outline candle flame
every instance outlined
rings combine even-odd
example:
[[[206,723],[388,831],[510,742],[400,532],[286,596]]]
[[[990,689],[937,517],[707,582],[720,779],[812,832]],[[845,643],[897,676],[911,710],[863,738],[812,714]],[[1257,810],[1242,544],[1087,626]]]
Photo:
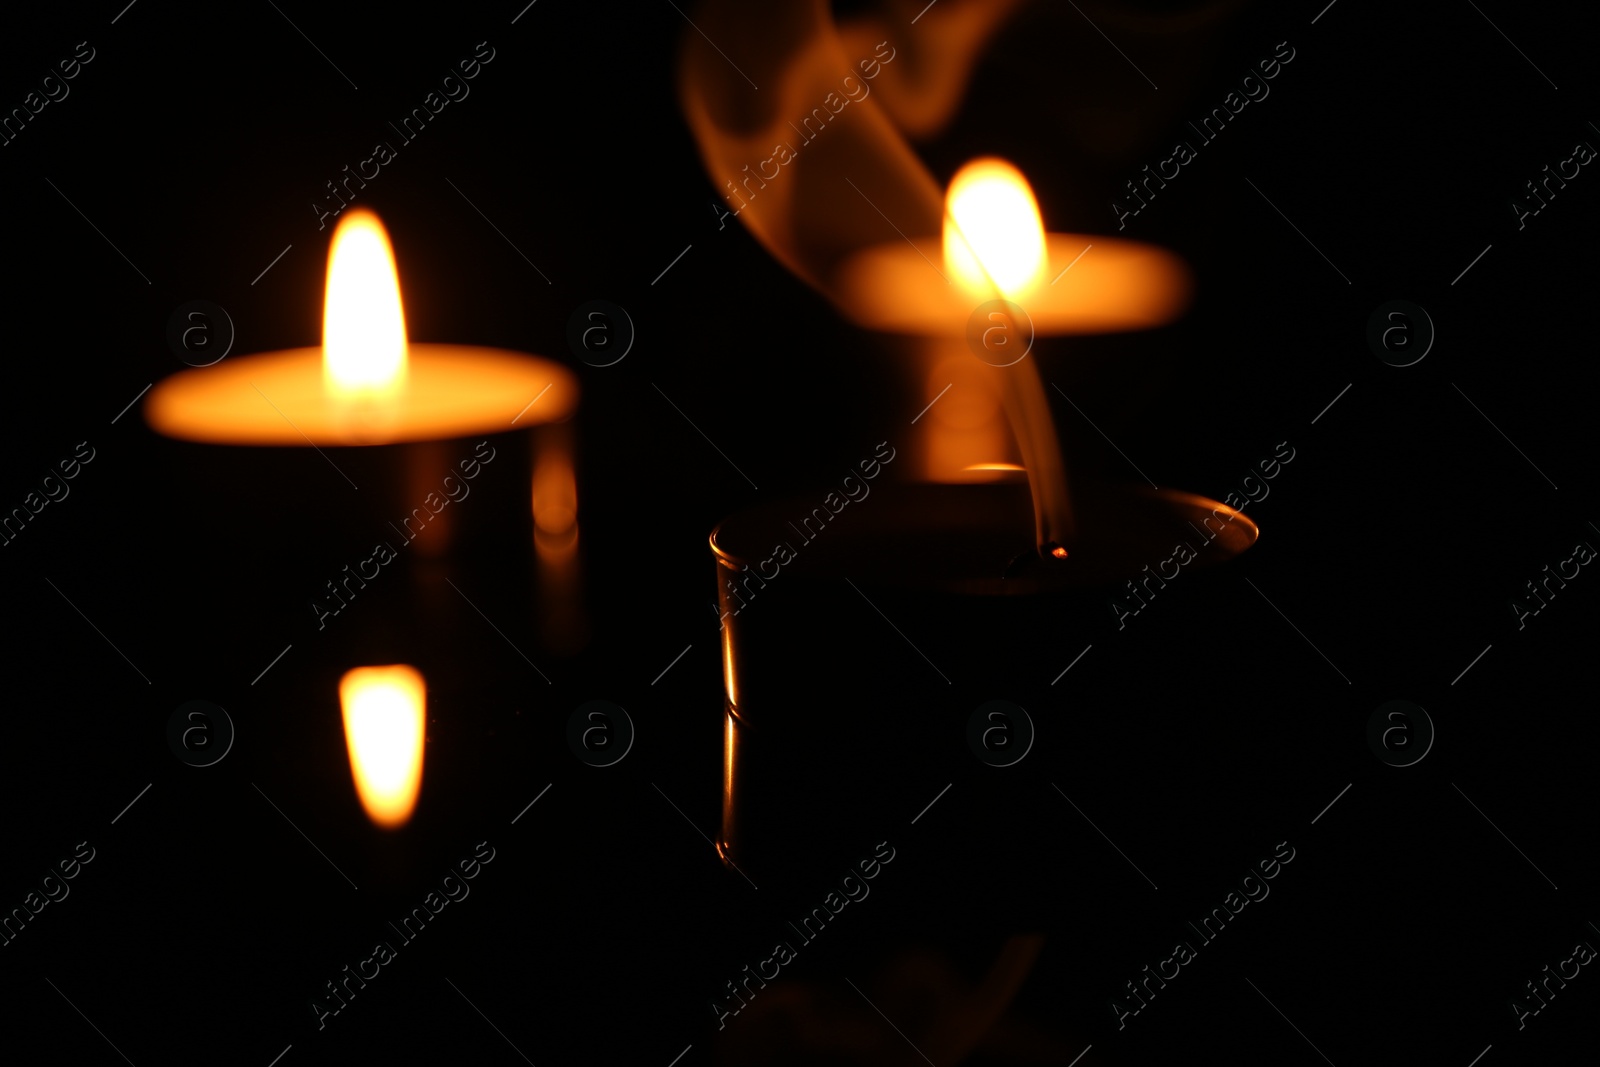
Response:
[[[425,707],[425,687],[421,673],[407,665],[354,668],[342,677],[339,689],[347,744],[356,787],[367,816],[377,825],[389,829],[401,827],[411,816],[421,787]]]
[[[1049,259],[1043,223],[1029,183],[1016,167],[999,158],[985,157],[970,162],[956,174],[947,193],[943,238],[944,259],[956,282],[973,298],[1021,302],[1042,291]],[[1064,465],[1043,386],[1035,366],[1029,364],[1001,378],[1001,393],[1034,500],[1036,542],[1041,553],[1066,558],[1060,540],[1071,536],[1073,525]],[[1003,318],[1015,320],[1014,308],[1008,307]],[[1027,345],[1032,340],[1030,320]]]
[[[396,263],[386,231],[375,213],[359,208],[347,211],[338,223],[331,242],[326,283],[323,328],[323,362],[325,387],[336,396],[385,397],[397,393],[406,381],[407,341]]]
[[[1045,274],[1047,261],[1044,226],[1031,187],[1020,171],[1010,163],[992,156],[968,162],[954,177],[947,192],[943,231],[944,260],[955,281],[973,293],[1019,299],[1036,288]]]

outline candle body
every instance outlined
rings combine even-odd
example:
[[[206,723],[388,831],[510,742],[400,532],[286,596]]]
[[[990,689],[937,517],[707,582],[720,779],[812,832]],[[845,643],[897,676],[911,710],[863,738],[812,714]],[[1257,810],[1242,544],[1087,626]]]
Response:
[[[1186,494],[1134,491],[1081,494],[1084,536],[1067,562],[1040,560],[1031,543],[1031,505],[1025,484],[883,486],[835,515],[804,497],[731,518],[715,532],[725,691],[724,809],[718,848],[727,861],[758,880],[801,881],[849,860],[851,850],[899,833],[947,784],[953,788],[933,809],[948,831],[932,838],[947,888],[959,882],[981,899],[1003,884],[1018,887],[1002,927],[1021,929],[1044,912],[1039,849],[1028,847],[1028,812],[1054,774],[1075,774],[1072,736],[1092,705],[1114,706],[1115,697],[1102,688],[1085,705],[1082,687],[1051,685],[1070,656],[1117,633],[1117,601],[1135,601],[1144,583],[1187,583],[1186,596],[1204,596],[1208,582],[1198,573],[1243,551],[1256,539],[1255,523],[1227,506]],[[1181,579],[1161,579],[1159,569],[1185,541],[1196,549]],[[993,718],[979,713],[994,700],[1024,709]]]

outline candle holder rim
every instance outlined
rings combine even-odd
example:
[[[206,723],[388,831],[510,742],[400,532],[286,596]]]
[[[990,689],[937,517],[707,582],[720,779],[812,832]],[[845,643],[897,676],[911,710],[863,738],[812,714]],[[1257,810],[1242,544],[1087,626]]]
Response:
[[[1067,581],[1070,570],[1039,557],[1024,504],[1032,504],[1024,481],[977,483],[908,482],[881,486],[878,491],[903,500],[952,493],[990,497],[1012,508],[1015,549],[1010,558],[1027,566],[1002,578],[998,568],[992,578],[933,578],[929,587],[950,583],[953,591],[989,595],[1016,595],[1104,584],[1102,577]],[[1190,519],[1205,515],[1221,518],[1226,537],[1219,534],[1205,540],[1195,559],[1208,568],[1242,553],[1259,541],[1260,526],[1242,510],[1199,493],[1177,489],[1133,484],[1111,485],[1084,483],[1076,487],[1074,502],[1080,513],[1095,515],[1096,509],[1109,503],[1113,509],[1132,500],[1144,500],[1151,513],[1188,511]],[[791,508],[815,502],[815,497],[797,493],[736,512],[718,522],[707,539],[718,567],[735,573],[771,560],[765,549],[753,547],[760,536],[755,530],[738,529],[740,519],[759,524],[763,516],[774,517]],[[823,556],[825,563],[850,558],[847,547],[835,544]],[[899,536],[914,537],[914,531],[890,526],[881,529],[887,542]],[[993,529],[968,521],[965,530],[992,533]],[[1226,555],[1203,552],[1218,540]],[[750,546],[729,544],[736,538],[750,541]],[[803,545],[795,556],[807,553]],[[1157,561],[1137,556],[1149,564]]]

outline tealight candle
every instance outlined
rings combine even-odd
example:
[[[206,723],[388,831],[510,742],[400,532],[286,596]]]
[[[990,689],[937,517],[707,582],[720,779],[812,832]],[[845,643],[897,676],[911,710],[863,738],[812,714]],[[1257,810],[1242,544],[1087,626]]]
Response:
[[[570,428],[578,397],[577,377],[556,361],[500,348],[412,342],[408,334],[396,261],[387,232],[374,212],[354,208],[343,213],[329,244],[321,345],[237,357],[174,375],[155,386],[144,403],[145,419],[156,432],[183,443],[173,448],[190,479],[217,494],[205,518],[220,526],[234,509],[255,519],[277,508],[284,488],[318,521],[296,529],[297,545],[258,521],[228,524],[272,535],[271,547],[244,549],[279,570],[276,580],[298,590],[319,633],[353,598],[375,626],[453,611],[485,611],[492,583],[485,576],[460,573],[480,560],[496,588],[525,590],[532,574],[534,472],[540,448],[553,439],[571,476]],[[416,658],[424,650],[390,628],[360,654],[376,658]],[[577,594],[575,562],[538,586],[538,600],[568,602]],[[313,479],[295,474],[278,459],[285,449],[319,453],[326,465]],[[412,581],[383,580],[364,593],[379,565],[398,556]],[[562,534],[576,545],[576,514]],[[194,446],[229,446],[225,460],[209,449]],[[399,606],[408,595],[421,602]]]
[[[477,346],[411,343],[406,335],[398,276],[388,238],[375,213],[354,208],[345,213],[332,238],[325,300],[323,345],[246,356],[176,374],[152,390],[144,405],[146,419],[157,432],[184,440],[225,445],[320,446],[378,445],[464,437],[566,418],[576,406],[577,388],[574,376],[558,363],[511,351]]]
[[[1041,553],[1067,559],[1076,530],[1062,456],[1040,378],[1032,362],[1023,362],[1037,336],[1116,332],[1157,327],[1177,317],[1187,304],[1191,288],[1188,269],[1176,255],[1145,243],[1095,236],[1046,233],[1033,193],[1022,173],[1004,160],[983,157],[962,167],[948,189],[942,235],[868,247],[843,261],[832,289],[842,313],[865,328],[926,338],[926,347],[942,354],[965,335],[967,344],[1006,372],[997,385],[1034,495],[1036,539]],[[938,433],[935,422],[925,432]]]

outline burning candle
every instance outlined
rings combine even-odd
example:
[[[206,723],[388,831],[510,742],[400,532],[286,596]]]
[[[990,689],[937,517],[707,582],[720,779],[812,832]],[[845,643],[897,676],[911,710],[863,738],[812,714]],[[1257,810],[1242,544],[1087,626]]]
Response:
[[[159,433],[185,440],[225,445],[316,446],[376,445],[464,437],[564,418],[576,407],[577,388],[574,376],[556,362],[506,350],[476,346],[411,343],[406,334],[397,269],[387,235],[375,213],[353,208],[344,214],[333,235],[327,277],[322,345],[246,356],[178,373],[152,390],[144,405],[146,420]]]
[[[355,596],[390,620],[471,609],[464,597],[483,605],[487,575],[462,574],[480,562],[501,587],[524,588],[523,574],[533,581],[529,500],[541,431],[573,417],[579,392],[575,376],[557,361],[499,348],[414,342],[409,335],[394,253],[385,227],[373,212],[353,208],[343,213],[331,239],[327,264],[321,345],[237,357],[173,375],[152,389],[143,408],[150,427],[177,442],[177,460],[198,482],[235,497],[237,509],[253,514],[268,509],[260,484],[290,484],[281,459],[285,449],[317,452],[326,464],[316,480],[294,477],[300,499],[323,520],[313,555],[293,560],[280,543],[270,550],[285,582],[303,582],[318,631]],[[384,581],[368,595],[374,563],[400,557],[410,582]],[[424,650],[403,640],[362,653],[375,659],[415,659]],[[232,446],[226,460],[191,444]],[[534,594],[542,603],[553,596],[547,581]],[[568,572],[564,595],[576,595],[576,578]],[[363,490],[353,502],[340,497],[352,490]],[[403,597],[421,598],[401,609]]]
[[[943,233],[871,246],[844,260],[833,287],[841,311],[856,324],[874,330],[918,336],[962,336],[977,300],[1003,298],[1024,306],[1036,336],[1106,333],[1152,328],[1172,321],[1185,309],[1192,289],[1188,268],[1175,254],[1146,243],[1098,235],[1046,233],[1030,188],[1021,172],[1002,160],[982,157],[960,170],[947,191]]]
[[[998,382],[968,375],[974,387],[1001,398],[1034,496],[1035,540],[1041,554],[1064,560],[1077,531],[1061,452],[1040,377],[1032,364],[1023,362],[1036,336],[1110,332],[1154,327],[1174,319],[1185,307],[1191,287],[1186,266],[1175,255],[1146,244],[1103,237],[1046,233],[1031,187],[1015,166],[996,158],[981,158],[962,167],[950,184],[937,248],[932,238],[872,246],[844,261],[835,287],[843,313],[864,327],[925,338],[925,346],[940,354],[955,353],[959,338],[1005,372]],[[995,454],[963,468],[963,473],[994,469],[1010,457]],[[938,419],[924,432],[939,435]]]
[[[396,829],[408,822],[416,805],[422,779],[425,720],[425,685],[421,674],[409,665],[361,667],[344,673],[339,688],[344,727],[354,783],[362,805],[372,822],[385,829]]]
[[[1069,484],[1041,376],[1027,355],[1034,337],[1144,329],[1168,323],[1184,309],[1191,288],[1187,268],[1175,255],[1150,245],[1104,237],[1046,233],[1027,180],[1003,160],[980,159],[959,171],[948,191],[941,235],[868,247],[844,260],[828,288],[845,315],[862,327],[919,338],[949,377],[974,387],[965,414],[990,426],[1003,407],[1020,465],[1004,438],[966,426],[947,460],[947,484],[883,485],[856,507],[819,509],[802,496],[731,516],[710,537],[718,565],[726,708],[721,855],[738,869],[798,873],[827,854],[855,821],[888,818],[881,753],[894,750],[908,767],[949,763],[940,739],[960,735],[973,708],[1003,691],[1041,709],[1059,702],[1045,681],[1021,683],[1008,663],[1049,662],[1062,633],[1092,634],[1110,621],[1104,593],[1124,585],[1130,598],[1237,555],[1256,541],[1258,527],[1237,509],[1190,493]],[[902,634],[912,656],[872,656],[873,668],[852,674],[849,702],[851,745],[839,746],[813,715],[838,697],[826,666],[845,649],[871,648],[886,637],[882,620],[906,620],[940,648],[926,650]],[[967,670],[952,678],[940,667],[953,644],[963,649]],[[923,426],[949,435],[936,417]],[[1208,580],[1185,577],[1189,590]]]

